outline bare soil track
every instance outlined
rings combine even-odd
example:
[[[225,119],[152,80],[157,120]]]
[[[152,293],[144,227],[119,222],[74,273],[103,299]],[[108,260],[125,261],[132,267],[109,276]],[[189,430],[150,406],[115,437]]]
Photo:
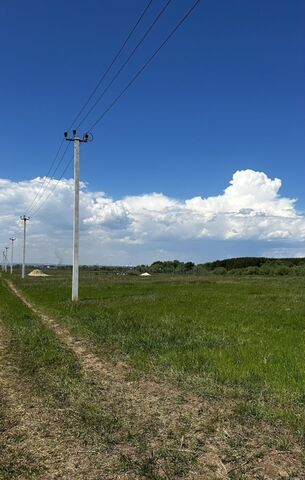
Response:
[[[33,393],[30,383],[23,380],[17,367],[11,362],[7,347],[8,333],[1,327],[0,334],[0,439],[0,479],[7,480],[18,479],[22,480],[39,478],[47,480],[60,479],[68,480],[73,479],[92,479],[103,478],[101,472],[109,467],[111,459],[107,459],[107,465],[103,465],[103,458],[92,453],[83,441],[70,432],[63,428],[66,411],[53,408],[42,399]]]
[[[110,405],[122,421],[122,433],[117,436],[115,446],[98,455],[88,451],[72,433],[61,428],[60,416],[65,412],[55,412],[45,408],[42,399],[31,396],[29,385],[16,382],[16,371],[3,355],[0,381],[4,407],[3,435],[1,441],[4,455],[0,461],[9,461],[11,450],[17,450],[20,455],[33,458],[33,472],[22,474],[13,478],[72,479],[133,479],[148,478],[157,480],[182,478],[186,480],[253,479],[264,479],[269,480],[284,479],[305,480],[305,471],[299,446],[292,439],[291,443],[294,447],[282,452],[275,448],[275,440],[279,432],[278,428],[256,420],[252,422],[241,422],[234,412],[234,406],[225,399],[218,401],[184,393],[172,386],[148,376],[132,377],[130,367],[123,363],[112,363],[95,354],[91,345],[84,339],[75,339],[67,329],[32,305],[11,282],[6,282],[15,295],[56,333],[62,344],[74,352],[87,375],[103,389],[99,404]],[[5,353],[5,335],[1,336],[1,351]],[[21,439],[16,437],[16,432],[22,432]]]

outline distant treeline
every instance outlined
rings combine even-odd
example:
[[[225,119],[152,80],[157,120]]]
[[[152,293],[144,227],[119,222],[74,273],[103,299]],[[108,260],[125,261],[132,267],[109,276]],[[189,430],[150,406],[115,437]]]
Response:
[[[305,275],[305,258],[281,258],[281,259],[261,257],[240,257],[238,258],[224,259],[197,265],[192,262],[181,262],[177,260],[169,261],[159,261],[153,262],[150,266],[146,265],[140,265],[133,268],[133,273],[142,273],[146,271],[150,273],[191,274],[195,274],[199,275],[206,274],[211,274],[224,275],[228,274],[239,275]]]
[[[253,267],[261,267],[262,265],[277,266],[281,265],[282,266],[292,267],[294,266],[305,265],[305,258],[283,258],[279,259],[277,258],[255,257],[239,257],[237,258],[233,258],[221,260],[216,261],[203,264],[208,270],[214,270],[215,268],[224,267],[227,271],[233,269]]]
[[[305,276],[305,258],[285,258],[247,257],[238,257],[200,264],[196,264],[192,262],[183,262],[176,260],[161,261],[156,261],[149,265],[144,264],[136,266],[105,266],[95,265],[87,266],[83,265],[80,269],[101,272],[105,274],[118,275],[138,275],[145,272],[152,274],[180,274],[203,275],[300,275]],[[58,267],[64,269],[71,269],[71,265],[62,265]],[[58,268],[54,266],[48,266],[44,265],[43,268]]]

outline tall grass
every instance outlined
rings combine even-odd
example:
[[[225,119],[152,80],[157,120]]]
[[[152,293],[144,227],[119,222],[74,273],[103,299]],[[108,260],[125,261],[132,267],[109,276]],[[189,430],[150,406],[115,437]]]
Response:
[[[207,278],[156,276],[149,278],[105,276],[86,272],[81,277],[81,301],[75,306],[70,301],[70,276],[60,271],[50,278],[29,278],[22,282],[16,278],[15,281],[34,302],[58,317],[78,335],[88,336],[99,348],[125,354],[132,363],[141,369],[176,373],[187,382],[202,384],[202,389],[207,388],[207,381],[217,389],[221,385],[244,398],[244,406],[250,413],[273,416],[304,428],[305,418],[303,406],[305,402],[305,279],[300,277],[278,278],[237,278],[215,279]]]

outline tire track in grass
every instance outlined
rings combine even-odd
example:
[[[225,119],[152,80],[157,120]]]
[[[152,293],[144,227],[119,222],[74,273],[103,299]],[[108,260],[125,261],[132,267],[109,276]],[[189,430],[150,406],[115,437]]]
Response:
[[[122,441],[117,443],[113,450],[121,457],[122,468],[128,476],[112,478],[149,478],[157,480],[183,478],[188,480],[247,479],[267,479],[274,480],[283,478],[299,480],[304,480],[305,475],[298,448],[279,453],[274,447],[274,440],[279,431],[268,425],[256,422],[240,423],[234,414],[234,405],[224,401],[214,401],[183,393],[168,384],[158,382],[145,376],[131,381],[130,368],[122,362],[112,363],[101,358],[93,353],[90,344],[84,339],[75,339],[68,330],[51,317],[42,312],[18,291],[11,281],[5,281],[13,293],[47,325],[52,329],[63,344],[75,353],[83,369],[103,390],[102,402],[112,406],[124,422],[122,429],[124,432]]]
[[[45,398],[36,395],[33,391],[31,382],[24,378],[17,365],[12,361],[9,349],[9,339],[10,335],[0,324],[0,480],[32,480],[36,479],[49,480],[80,480],[84,479],[95,480],[100,479],[101,463],[95,454],[90,453],[90,448],[70,430],[65,428],[66,422],[67,408],[60,409],[50,403],[46,404]],[[104,478],[115,478],[108,476]]]
[[[75,355],[60,343],[54,332],[35,315],[11,292],[6,290],[1,281],[0,286],[0,437],[0,480],[60,479],[79,480],[121,479],[126,477],[120,475],[120,458],[112,445],[115,440],[115,429],[112,424],[114,420],[108,407],[106,414],[98,403],[103,392],[96,391],[80,369]],[[130,474],[130,479],[139,478]],[[96,410],[91,408],[96,405]]]

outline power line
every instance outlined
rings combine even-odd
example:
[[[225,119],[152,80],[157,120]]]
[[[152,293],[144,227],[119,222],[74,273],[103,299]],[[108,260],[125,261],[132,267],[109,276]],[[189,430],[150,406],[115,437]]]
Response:
[[[30,204],[27,206],[26,211],[30,211],[34,204],[41,191],[42,190],[47,178],[51,172],[55,162],[57,158],[64,143],[64,140],[62,140],[60,144],[56,154],[54,158],[51,163],[51,165],[46,175],[42,185],[41,186],[41,187]]]
[[[123,50],[136,29],[139,24],[143,18],[153,1],[154,0],[150,0],[143,11],[135,24],[131,30],[120,48],[109,65],[108,66],[105,71],[100,78],[97,83],[93,90],[81,108],[73,120],[68,130],[70,130],[83,112],[107,75],[116,61]]]
[[[87,131],[92,131],[97,125],[106,115],[114,106],[118,101],[126,92],[138,78],[142,73],[149,65],[152,61],[171,38],[182,25],[190,15],[200,2],[202,0],[197,0],[179,21],[161,44],[154,52],[144,64],[132,78],[126,86],[121,92],[104,111],[91,126]],[[65,168],[60,177],[56,182],[53,189],[49,193],[42,203],[38,207],[32,215],[32,217],[37,214],[49,198],[55,191],[59,183],[65,174],[67,170],[71,164],[73,160],[73,155],[69,161]],[[166,6],[170,3],[168,2]]]
[[[90,127],[87,131],[92,131],[96,126],[106,115],[113,107],[124,94],[128,90],[141,74],[148,66],[151,62],[170,39],[176,32],[189,16],[200,2],[202,0],[197,0],[193,5],[187,12],[179,21],[174,28],[162,43],[134,76],[126,86],[121,92],[104,111]]]
[[[78,124],[76,128],[78,129],[88,117],[115,81],[126,66],[130,61],[140,46],[144,41],[165,11],[171,2],[173,0],[168,0],[144,34],[129,55],[112,79],[104,89],[88,111]]]
[[[45,204],[47,202],[51,195],[53,195],[59,183],[60,182],[70,166],[73,160],[73,156],[72,155],[65,167],[59,178],[57,179],[55,184],[43,201],[40,204],[34,213],[32,213],[32,218],[37,215],[37,214]]]
[[[59,160],[53,173],[51,177],[46,176],[40,189],[37,193],[32,203],[30,209],[29,207],[28,212],[29,214],[34,207],[35,210],[35,204],[36,202],[36,206],[44,195],[44,192],[50,183],[54,176],[58,170],[58,169],[62,163],[65,156],[69,148],[70,144],[67,144],[65,149],[64,150],[62,155]],[[38,199],[38,196],[41,191],[42,193]]]
[[[150,6],[154,0],[150,0],[146,6],[137,20],[135,24],[130,31],[122,45],[115,55],[113,59],[97,83],[95,87],[75,117],[70,126],[68,130],[72,128],[73,125],[85,109],[92,98],[118,58],[130,39],[134,32],[145,15]],[[60,144],[56,154],[52,162],[41,186],[34,198],[30,204],[27,209],[28,212],[35,207],[35,203],[37,204],[44,195],[43,190],[45,190],[58,169],[67,151],[67,147],[63,155],[58,162],[54,171],[51,175],[51,173],[57,159],[64,143],[63,139]],[[48,178],[50,174],[52,178]]]

